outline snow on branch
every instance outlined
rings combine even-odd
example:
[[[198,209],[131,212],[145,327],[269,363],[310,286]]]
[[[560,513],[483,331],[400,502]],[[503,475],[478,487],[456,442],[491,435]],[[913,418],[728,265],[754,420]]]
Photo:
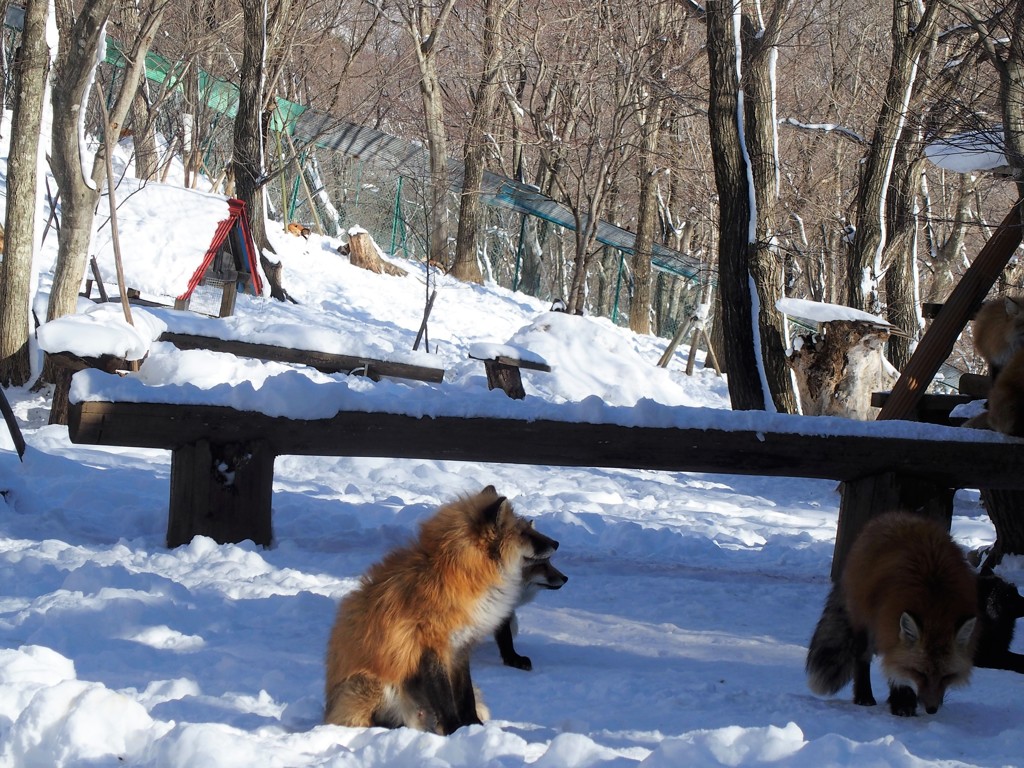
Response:
[[[781,124],[788,125],[806,131],[817,131],[829,133],[836,133],[849,139],[859,144],[866,145],[870,143],[859,134],[852,130],[838,125],[827,123],[804,123],[793,118],[783,118],[778,121]]]

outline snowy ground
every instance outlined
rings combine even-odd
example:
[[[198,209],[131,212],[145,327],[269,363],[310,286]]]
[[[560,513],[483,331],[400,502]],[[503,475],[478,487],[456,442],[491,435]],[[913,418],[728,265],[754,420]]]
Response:
[[[0,430],[0,766],[346,766],[547,766],[888,765],[1024,765],[1024,681],[1012,673],[978,669],[969,688],[955,690],[937,715],[905,719],[851,704],[849,689],[830,700],[809,693],[802,673],[806,646],[828,588],[838,504],[834,483],[783,478],[282,456],[275,466],[274,546],[218,545],[204,538],[172,551],[165,548],[169,453],[71,445],[65,427],[46,426],[47,396],[17,389],[8,391],[31,448],[22,463]],[[321,725],[324,650],[336,604],[368,565],[413,534],[417,522],[443,502],[492,483],[561,546],[554,561],[570,582],[520,610],[517,649],[533,658],[532,673],[503,667],[492,642],[481,645],[473,658],[473,676],[492,712],[492,722],[444,737],[414,732],[351,729]],[[665,340],[635,337],[604,320],[573,318],[543,334],[548,305],[501,289],[460,284],[442,277],[430,325],[430,359],[448,371],[444,385],[382,383],[447,396],[486,388],[482,366],[466,357],[472,344],[525,342],[555,366],[552,374],[524,373],[529,401],[578,402],[590,396],[625,406],[644,398],[675,405],[727,409],[725,383],[708,369],[686,378],[684,349],[665,372],[655,368]],[[351,267],[333,249],[337,242],[278,236],[278,245],[295,306],[242,296],[237,311],[253,331],[289,322],[398,355],[411,351],[426,293],[417,264],[406,278],[378,276]],[[157,343],[143,369],[209,386],[236,375],[267,376],[210,353],[179,353]],[[967,548],[991,544],[994,533],[974,491],[958,494],[953,534]],[[1023,566],[1011,561],[1001,573],[1019,583]]]

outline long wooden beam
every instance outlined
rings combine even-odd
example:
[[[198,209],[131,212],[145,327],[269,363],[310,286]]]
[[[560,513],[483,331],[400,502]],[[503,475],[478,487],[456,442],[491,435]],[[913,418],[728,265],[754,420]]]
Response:
[[[310,350],[293,349],[279,346],[165,331],[158,340],[171,343],[181,350],[201,349],[278,362],[306,365],[326,373],[347,373],[356,371],[375,378],[383,376],[419,380],[429,382],[443,382],[444,369],[406,363],[380,360],[363,356],[336,354]]]
[[[612,467],[672,471],[819,478],[849,481],[890,472],[919,477],[950,488],[1024,488],[1024,441],[945,442],[925,439],[872,436],[802,434],[745,430],[638,427],[545,420],[531,421],[501,418],[421,417],[383,413],[343,412],[329,419],[300,420],[239,411],[226,407],[119,402],[80,402],[70,405],[69,436],[76,443],[171,449],[206,441],[225,443],[264,440],[275,454],[408,458],[560,466]]]

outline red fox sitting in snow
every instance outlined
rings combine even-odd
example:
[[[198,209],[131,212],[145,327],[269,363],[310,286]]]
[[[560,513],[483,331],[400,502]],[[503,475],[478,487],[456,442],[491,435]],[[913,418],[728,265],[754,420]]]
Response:
[[[450,502],[421,524],[418,538],[408,546],[392,551],[364,575],[361,585],[341,602],[327,648],[325,723],[352,726],[410,727],[448,735],[464,725],[482,722],[470,675],[469,658],[474,643],[493,632],[513,611],[522,596],[524,570],[531,561],[550,559],[559,543],[535,531],[531,522],[517,515],[508,501],[490,485],[479,493]]]
[[[890,513],[877,517],[866,525],[851,548],[839,582],[833,587],[811,641],[805,665],[810,689],[823,696],[836,693],[852,679],[855,704],[875,705],[870,679],[870,659],[877,653],[890,684],[889,704],[893,715],[914,716],[919,700],[930,715],[940,708],[947,688],[968,683],[971,672],[977,620],[977,589],[975,575],[957,545],[938,523],[914,514]]]

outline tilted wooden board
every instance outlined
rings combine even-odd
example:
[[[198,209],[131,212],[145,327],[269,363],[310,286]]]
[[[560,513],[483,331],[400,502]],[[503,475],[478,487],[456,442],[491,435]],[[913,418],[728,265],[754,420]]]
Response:
[[[287,348],[273,345],[170,332],[164,332],[158,340],[168,342],[183,350],[199,349],[233,354],[242,357],[248,357],[285,363],[306,365],[326,373],[346,373],[367,367],[370,376],[385,376],[433,382],[443,382],[444,369],[399,362],[384,361],[366,357]]]

